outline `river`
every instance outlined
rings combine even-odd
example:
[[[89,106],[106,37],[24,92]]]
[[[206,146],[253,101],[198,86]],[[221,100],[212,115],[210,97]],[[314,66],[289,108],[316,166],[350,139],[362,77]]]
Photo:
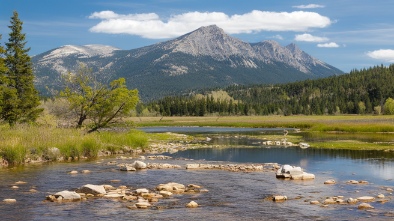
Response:
[[[0,170],[0,199],[11,198],[18,200],[12,204],[0,202],[0,220],[242,220],[394,220],[394,204],[392,193],[386,190],[394,187],[394,157],[392,152],[370,151],[348,151],[312,149],[301,149],[297,147],[269,146],[261,146],[258,141],[242,136],[222,136],[226,134],[260,133],[262,131],[254,129],[230,131],[216,128],[198,128],[199,133],[210,134],[212,143],[226,143],[229,148],[205,148],[182,151],[171,155],[173,160],[145,160],[148,162],[176,164],[181,165],[181,169],[154,169],[131,172],[119,171],[116,166],[106,164],[111,161],[124,162],[131,162],[135,160],[120,160],[112,157],[95,160],[70,163],[54,163],[3,169]],[[172,195],[172,198],[160,200],[158,206],[143,210],[132,210],[127,208],[130,202],[100,198],[90,198],[86,201],[62,203],[45,201],[45,196],[64,190],[74,189],[86,184],[110,184],[115,186],[124,185],[131,188],[143,188],[154,189],[157,184],[175,182],[185,184],[198,184],[210,191],[205,193]],[[300,166],[306,171],[316,175],[316,180],[296,181],[276,179],[274,172],[252,172],[248,173],[217,170],[186,170],[184,166],[189,163],[233,164],[238,163],[267,163],[270,162]],[[311,200],[324,201],[325,197],[340,196],[356,198],[362,196],[376,196],[381,193],[385,195],[386,203],[374,202],[369,203],[376,208],[368,211],[357,209],[357,205],[310,205]],[[275,194],[288,196],[288,200],[284,202],[274,202],[268,198]],[[366,180],[368,184],[349,185],[345,182],[349,180]],[[200,206],[194,209],[184,208],[190,200],[196,201]],[[90,170],[90,173],[68,174],[73,170]],[[338,182],[334,185],[324,185],[324,180],[333,179]],[[23,181],[27,184],[19,184],[17,189],[12,188],[17,181]],[[151,128],[151,132],[168,132],[169,128],[158,131]],[[281,131],[265,131],[269,133],[278,133]],[[179,128],[175,128],[173,132],[181,132]],[[183,129],[186,134],[191,129]],[[30,192],[31,188],[38,192]]]

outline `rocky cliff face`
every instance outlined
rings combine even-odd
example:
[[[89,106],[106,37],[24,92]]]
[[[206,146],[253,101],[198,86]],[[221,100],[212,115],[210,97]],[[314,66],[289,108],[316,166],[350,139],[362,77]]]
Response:
[[[250,44],[228,35],[220,27],[212,26],[203,27],[175,39],[132,50],[120,50],[111,46],[97,45],[89,45],[81,46],[67,45],[41,54],[32,58],[36,75],[38,88],[44,89],[43,85],[53,85],[53,79],[69,71],[75,71],[79,62],[85,63],[97,73],[110,76],[112,78],[125,77],[129,87],[138,88],[143,99],[147,97],[155,98],[171,94],[208,87],[222,87],[234,84],[278,83],[295,81],[309,78],[324,77],[343,72],[309,55],[293,44],[283,47],[273,40]],[[151,97],[154,92],[155,96]]]

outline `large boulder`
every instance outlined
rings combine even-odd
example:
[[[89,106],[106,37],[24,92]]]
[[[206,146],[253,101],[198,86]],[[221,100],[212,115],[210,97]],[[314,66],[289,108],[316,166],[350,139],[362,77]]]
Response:
[[[315,175],[313,174],[307,173],[303,171],[301,167],[297,167],[288,165],[283,165],[277,170],[276,175],[277,178],[289,178],[295,180],[304,180],[315,179]]]
[[[146,163],[145,163],[141,161],[136,161],[132,164],[132,168],[133,167],[136,169],[146,169],[147,167]]]
[[[105,191],[104,185],[96,185],[88,184],[86,185],[85,185],[79,189],[78,188],[78,192],[88,194],[98,195],[99,194],[106,194],[106,189]]]

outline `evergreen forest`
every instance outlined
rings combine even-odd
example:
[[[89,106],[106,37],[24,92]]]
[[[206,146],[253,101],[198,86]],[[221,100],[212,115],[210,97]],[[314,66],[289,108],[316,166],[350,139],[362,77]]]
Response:
[[[347,114],[391,114],[393,110],[390,110],[394,95],[394,65],[386,66],[382,65],[360,70],[353,70],[347,74],[314,80],[308,80],[285,84],[267,85],[257,85],[249,86],[239,85],[229,86],[223,90],[230,96],[223,98],[214,97],[211,90],[185,96],[176,96],[166,97],[162,99],[145,104],[140,104],[137,109],[141,114],[142,109],[147,109],[151,113],[155,113],[164,116],[203,116],[216,114],[221,115],[300,115],[324,115]]]

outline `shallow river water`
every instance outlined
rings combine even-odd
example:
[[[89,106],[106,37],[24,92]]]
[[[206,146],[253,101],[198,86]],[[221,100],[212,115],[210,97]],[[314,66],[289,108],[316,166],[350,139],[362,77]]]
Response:
[[[229,142],[229,148],[187,150],[173,154],[171,160],[145,160],[145,162],[179,164],[181,169],[157,169],[128,172],[119,171],[115,165],[107,165],[107,162],[115,160],[119,163],[127,162],[131,163],[135,160],[118,160],[114,158],[106,158],[87,162],[46,164],[4,169],[0,169],[0,200],[13,197],[18,202],[11,204],[0,202],[0,220],[394,220],[394,200],[392,194],[385,189],[394,187],[394,153],[363,151],[334,151],[314,149],[301,149],[297,147],[284,147],[278,146],[266,147],[260,146],[256,140],[226,138],[220,137],[214,139],[210,142]],[[125,185],[132,188],[144,188],[153,189],[160,183],[175,182],[185,184],[198,184],[210,191],[205,193],[173,195],[170,199],[161,199],[152,209],[132,210],[127,208],[130,202],[98,198],[90,198],[86,201],[62,203],[44,201],[46,196],[64,190],[74,189],[86,184],[110,184],[114,186]],[[299,166],[316,175],[316,180],[296,181],[276,179],[274,172],[253,172],[247,173],[216,170],[185,170],[185,164],[198,162],[218,164],[235,163],[263,163],[274,162]],[[357,209],[357,205],[329,205],[325,207],[309,204],[311,200],[323,201],[326,197],[340,196],[356,198],[362,196],[376,196],[381,193],[385,195],[386,203],[370,202],[375,209],[368,211]],[[286,195],[289,199],[284,202],[274,202],[268,198],[273,195]],[[370,184],[358,185],[345,184],[349,180],[366,180]],[[196,201],[200,206],[194,209],[185,208],[186,204],[192,200]],[[71,170],[90,170],[92,173],[69,175]],[[327,185],[323,184],[326,179],[336,179],[337,185]],[[19,185],[19,189],[10,188],[18,181],[24,181],[28,183]],[[238,143],[244,144],[249,142],[253,148],[238,147]],[[29,192],[33,188],[39,192]],[[112,179],[120,182],[111,183]]]

